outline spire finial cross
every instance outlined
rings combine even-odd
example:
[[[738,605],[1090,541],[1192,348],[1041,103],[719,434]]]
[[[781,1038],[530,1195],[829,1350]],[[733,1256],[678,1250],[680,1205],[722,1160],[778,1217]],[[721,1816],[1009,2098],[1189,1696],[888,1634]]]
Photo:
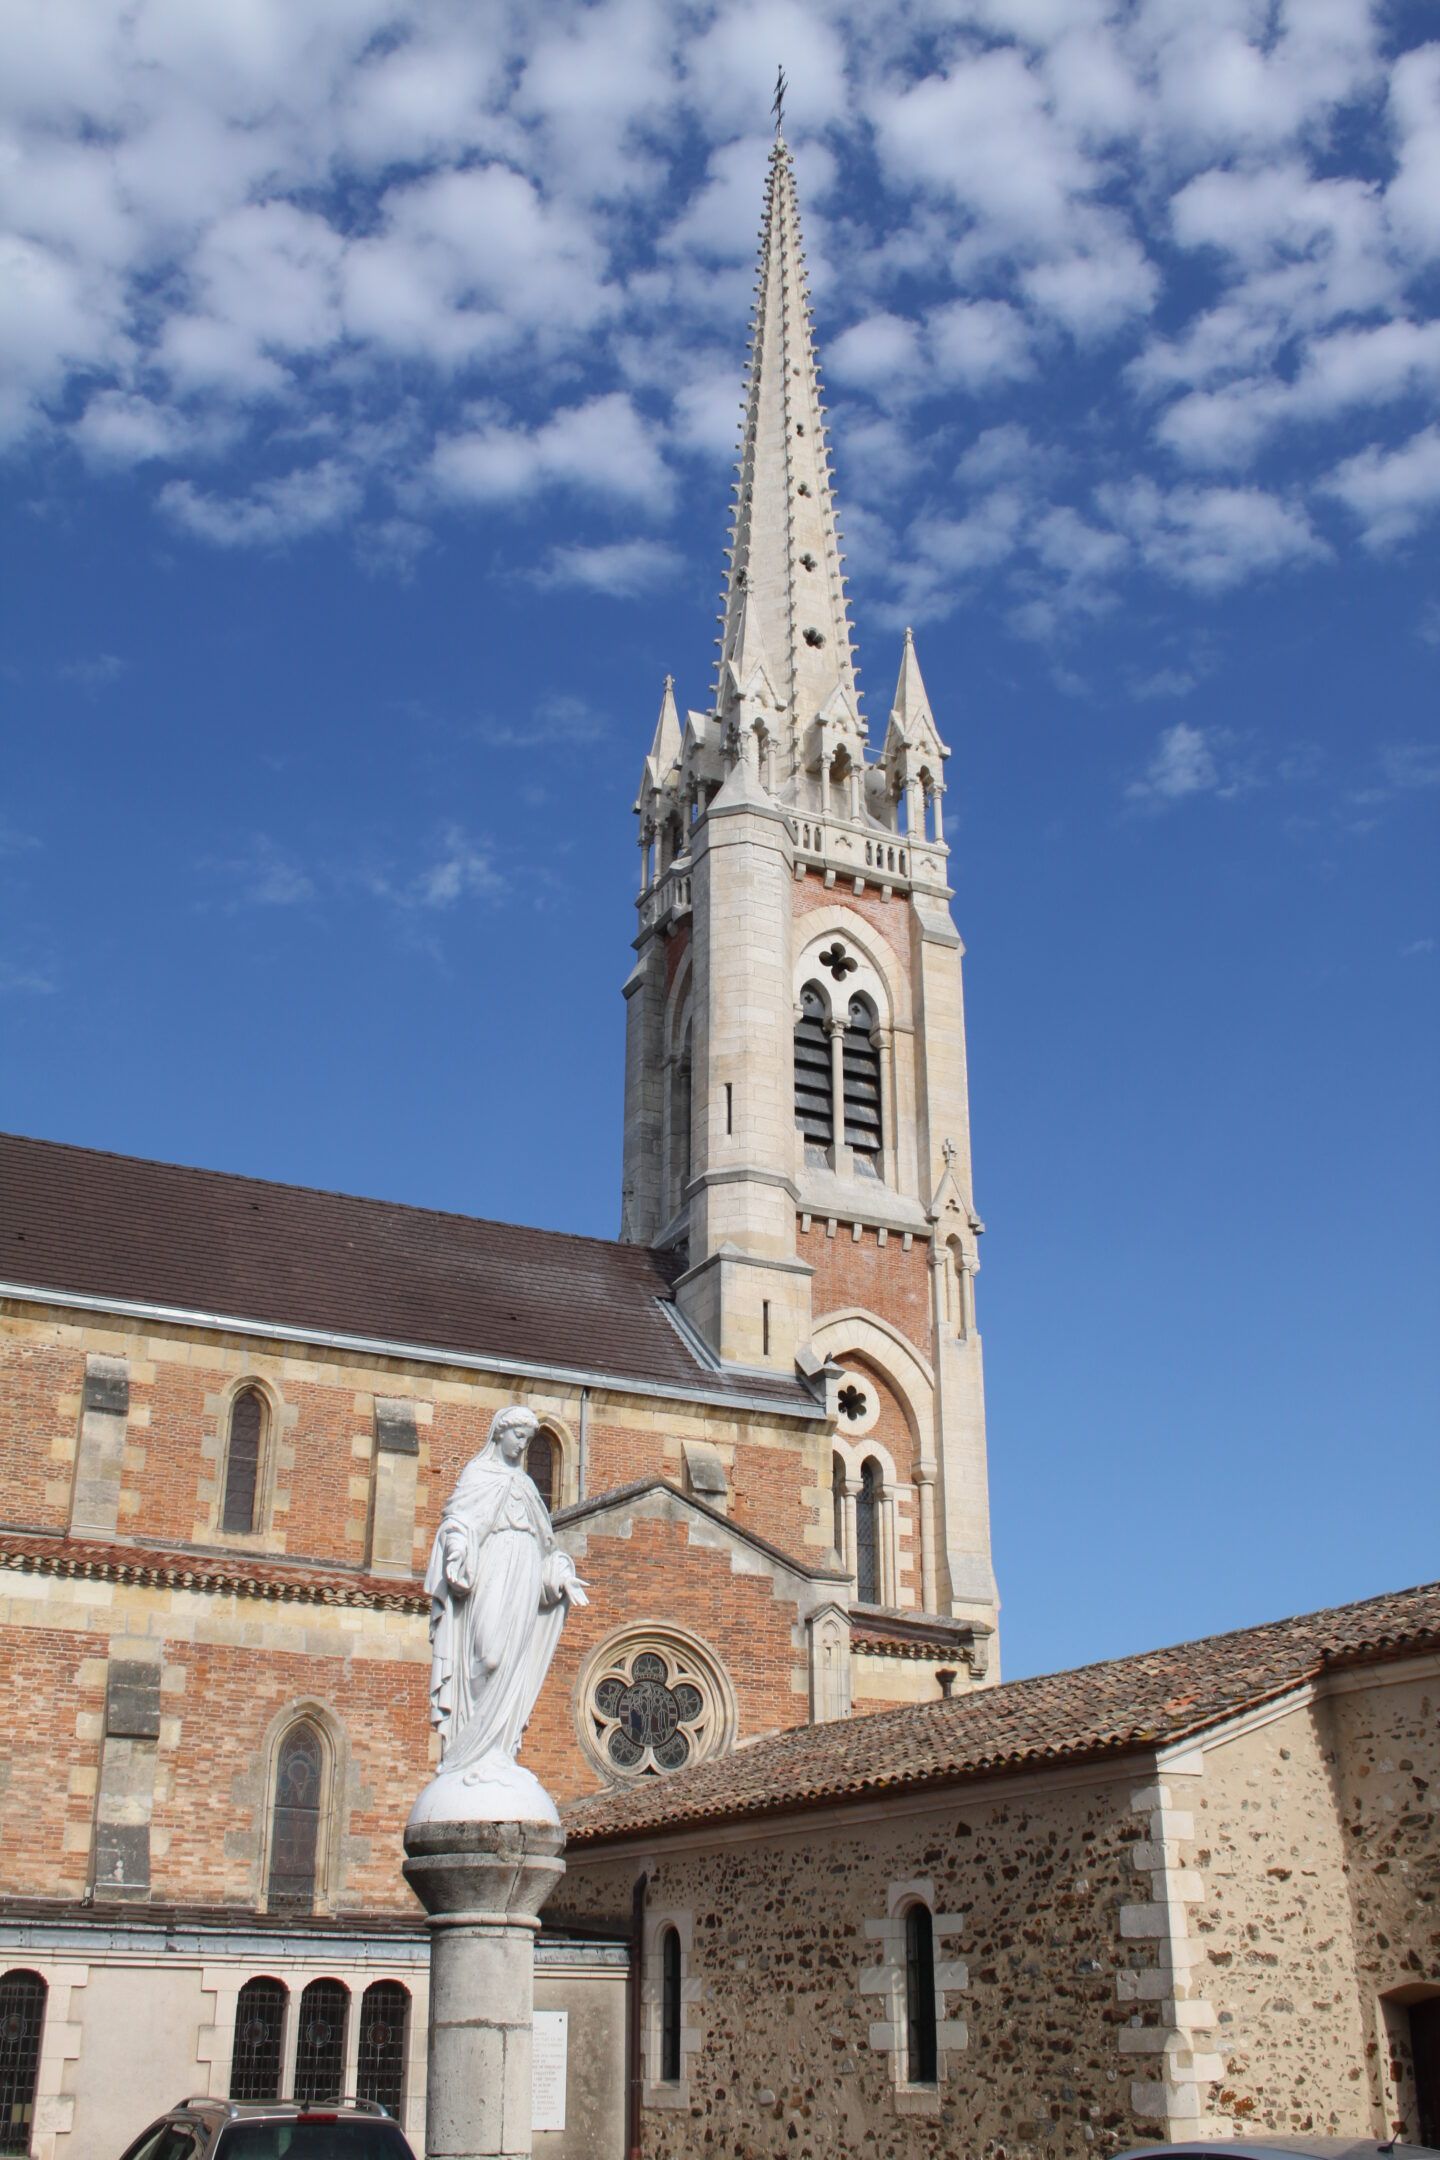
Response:
[[[782,64],[777,70],[776,88],[772,106],[775,124],[775,133],[777,137],[783,135],[783,114],[784,100],[788,85]]]

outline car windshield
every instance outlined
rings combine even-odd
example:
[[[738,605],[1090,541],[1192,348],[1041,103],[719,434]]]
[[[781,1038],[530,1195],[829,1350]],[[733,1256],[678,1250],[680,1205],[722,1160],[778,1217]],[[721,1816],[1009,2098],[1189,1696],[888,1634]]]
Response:
[[[414,2160],[410,2147],[393,2123],[349,2117],[326,2121],[295,2119],[230,2124],[224,2129],[215,2149],[214,2160]]]

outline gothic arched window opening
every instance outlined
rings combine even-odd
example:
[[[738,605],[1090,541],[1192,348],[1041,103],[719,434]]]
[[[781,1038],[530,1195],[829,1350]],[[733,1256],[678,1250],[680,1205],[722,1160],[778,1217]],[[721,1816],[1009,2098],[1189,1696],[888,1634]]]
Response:
[[[314,1909],[326,1751],[319,1729],[306,1718],[293,1725],[285,1735],[278,1754],[275,1777],[266,1901],[269,1909],[309,1911]]]
[[[221,1527],[224,1531],[248,1533],[258,1527],[257,1512],[260,1467],[266,1415],[265,1400],[259,1388],[244,1387],[235,1395],[230,1408]]]
[[[860,1490],[856,1503],[856,1596],[861,1603],[876,1604],[880,1602],[880,1517],[883,1494],[883,1480],[879,1464],[872,1458],[867,1459],[861,1469]]]
[[[289,1991],[281,1980],[259,1976],[241,1986],[237,2001],[228,2095],[238,2101],[267,2101],[279,2098],[282,2078],[284,2025]]]
[[[680,2083],[682,2068],[682,1968],[681,1945],[678,1930],[672,1926],[665,1929],[661,1945],[662,1976],[660,2076],[662,2082]]]
[[[862,1166],[876,1172],[882,1143],[879,1051],[875,1041],[875,1017],[867,1001],[858,997],[850,1000],[843,1040],[844,1140],[854,1151]]]
[[[807,1154],[812,1147],[823,1151],[829,1147],[833,1132],[833,1088],[830,1044],[827,1033],[828,1007],[823,994],[814,984],[807,984],[800,994],[800,1016],[796,1023],[794,1039],[796,1124],[807,1145]]]
[[[845,1551],[845,1517],[846,1477],[844,1463],[839,1455],[832,1456],[832,1516],[833,1544],[836,1553],[843,1556]]]
[[[0,2155],[28,2155],[30,2151],[47,1989],[44,1979],[32,1970],[15,1969],[0,1976]]]
[[[294,2098],[303,2105],[339,2099],[343,2093],[347,2026],[350,1998],[349,1989],[334,1979],[317,1979],[308,1984],[301,1997],[297,2041]]]
[[[404,1985],[395,1981],[378,1981],[366,1988],[362,2001],[357,2066],[357,2099],[379,2103],[398,2121],[402,2116],[410,1997]]]
[[[905,1910],[906,2083],[913,2084],[935,2084],[938,2072],[938,2046],[932,1914],[923,1903],[915,1902]]]
[[[535,1434],[529,1444],[526,1455],[526,1468],[547,1508],[552,1511],[555,1504],[557,1481],[557,1449],[553,1436],[542,1427]]]

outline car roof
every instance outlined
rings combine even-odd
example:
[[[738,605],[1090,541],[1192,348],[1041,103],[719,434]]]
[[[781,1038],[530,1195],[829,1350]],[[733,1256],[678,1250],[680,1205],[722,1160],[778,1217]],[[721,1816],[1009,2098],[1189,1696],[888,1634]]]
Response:
[[[1187,2150],[1198,2150],[1203,2143],[1207,2155],[1221,2151],[1230,2160],[1246,2160],[1249,2155],[1285,2154],[1307,2156],[1307,2160],[1375,2160],[1394,2154],[1394,2160],[1440,2160],[1440,2151],[1400,2139],[1383,2141],[1350,2137],[1290,2134],[1248,2136],[1243,2133],[1217,2147],[1208,2139],[1177,2139],[1173,2144],[1138,2147],[1116,2156],[1116,2160],[1175,2160]]]

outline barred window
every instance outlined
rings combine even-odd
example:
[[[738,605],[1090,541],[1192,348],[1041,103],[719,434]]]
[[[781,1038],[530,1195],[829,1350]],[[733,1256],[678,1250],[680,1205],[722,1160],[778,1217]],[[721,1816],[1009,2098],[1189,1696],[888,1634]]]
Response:
[[[339,2099],[343,2092],[346,2032],[350,1998],[346,1985],[333,1979],[316,1979],[305,1988],[301,1998],[297,2042],[294,2099],[303,2104]]]
[[[271,1910],[313,1911],[315,1901],[317,1859],[325,1760],[324,1742],[315,1725],[307,1719],[292,1725],[280,1747],[276,1769],[266,1903]]]
[[[682,1961],[680,1937],[677,1929],[672,1926],[665,1929],[661,1945],[662,1982],[661,2051],[660,2076],[663,2082],[680,2083],[682,2071]]]
[[[924,1904],[916,1902],[905,1913],[905,1938],[906,2082],[913,2084],[933,2084],[937,2081],[938,2057],[932,1914]]]
[[[221,1528],[228,1532],[252,1532],[257,1526],[257,1504],[260,1464],[265,1418],[265,1401],[257,1388],[244,1388],[234,1397],[230,1412]]]
[[[398,1981],[379,1981],[366,1988],[362,2001],[357,2070],[357,2099],[379,2103],[398,2121],[402,2116],[410,2002],[409,1991]]]
[[[33,1971],[16,1969],[0,1976],[0,2155],[27,2155],[30,2151],[47,1986],[42,1977]]]
[[[833,1134],[832,1074],[830,1045],[826,1029],[828,1006],[821,990],[809,983],[800,992],[800,1018],[796,1023],[794,1039],[796,1125],[808,1144],[828,1148]]]
[[[883,1493],[883,1481],[879,1465],[872,1457],[862,1465],[859,1496],[856,1505],[856,1556],[857,1598],[861,1603],[876,1604],[880,1597],[880,1512]]]
[[[269,1977],[258,1977],[246,1982],[240,1989],[237,2004],[228,2093],[236,2101],[269,2101],[280,2097],[283,2063],[283,2040],[288,1990],[280,1980]]]
[[[874,1040],[875,1017],[867,1001],[858,997],[850,1000],[843,1040],[844,1139],[869,1168],[877,1168],[882,1139],[880,1089],[880,1055]]]

